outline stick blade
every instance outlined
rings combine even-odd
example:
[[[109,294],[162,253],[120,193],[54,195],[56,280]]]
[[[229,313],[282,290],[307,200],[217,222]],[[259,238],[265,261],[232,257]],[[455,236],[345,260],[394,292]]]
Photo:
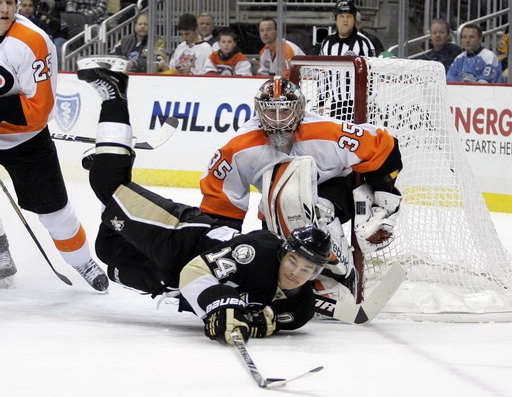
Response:
[[[279,378],[267,378],[266,380],[267,384],[266,387],[270,389],[271,388],[275,388],[279,387],[284,386],[288,383],[302,378],[314,373],[318,372],[324,369],[324,367],[323,366],[319,366],[299,375],[296,376],[289,379]]]
[[[172,117],[168,117],[162,126],[153,137],[146,142],[136,143],[134,147],[137,149],[144,149],[151,150],[157,148],[162,145],[170,139],[175,132],[178,126],[179,122],[178,118]]]
[[[61,280],[66,284],[71,286],[73,285],[71,281],[65,276],[59,273],[56,273],[56,274],[59,278]]]
[[[365,324],[371,321],[383,308],[399,288],[406,276],[406,270],[399,264],[395,262],[390,268],[381,281],[369,296],[365,298],[364,303],[352,305],[343,304],[343,302],[338,302],[335,307],[333,317],[341,321],[348,323],[361,324]]]

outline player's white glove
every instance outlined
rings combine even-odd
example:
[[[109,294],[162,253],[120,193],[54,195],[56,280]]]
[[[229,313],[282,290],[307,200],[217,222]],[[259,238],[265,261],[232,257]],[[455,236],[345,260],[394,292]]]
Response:
[[[355,206],[355,215],[354,230],[361,250],[365,253],[369,253],[377,251],[389,245],[394,240],[393,229],[396,224],[400,204],[402,197],[397,189],[395,189],[396,194],[386,192],[378,191],[374,193],[368,184],[364,184],[353,190]]]

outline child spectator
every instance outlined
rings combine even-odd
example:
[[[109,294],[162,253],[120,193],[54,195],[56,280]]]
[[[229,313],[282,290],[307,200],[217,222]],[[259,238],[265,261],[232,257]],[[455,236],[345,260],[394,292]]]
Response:
[[[210,55],[210,59],[217,68],[217,72],[219,75],[230,76],[236,75],[243,76],[252,76],[251,65],[247,58],[237,46],[237,36],[233,30],[225,28],[219,31],[218,38],[219,50],[214,52]]]
[[[180,18],[178,22],[177,28],[180,35],[184,41],[178,45],[164,73],[186,75],[190,74],[195,75],[216,74],[216,68],[211,61],[209,57],[213,52],[212,47],[199,36],[197,32],[197,20],[195,16],[191,14],[183,14]]]

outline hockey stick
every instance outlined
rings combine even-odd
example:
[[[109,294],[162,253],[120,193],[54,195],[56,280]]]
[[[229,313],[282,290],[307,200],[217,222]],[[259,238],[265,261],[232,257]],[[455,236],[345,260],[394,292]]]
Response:
[[[135,143],[134,148],[136,149],[153,150],[164,144],[169,139],[170,139],[177,129],[179,122],[177,118],[173,117],[168,117],[162,126],[148,141]],[[75,135],[65,134],[51,133],[51,137],[56,140],[60,140],[85,143],[96,143],[96,138]]]
[[[69,285],[73,285],[71,281],[65,276],[61,274],[55,269],[44,250],[21,212],[2,180],[0,178],[0,184],[5,194],[9,200],[12,206],[24,225],[30,235],[40,251],[43,256],[55,274],[65,283]]]
[[[342,301],[337,302],[332,299],[318,295],[315,296],[316,300],[315,312],[341,321],[346,323],[357,324],[365,324],[371,321],[382,309],[398,289],[406,277],[406,272],[400,264],[394,263],[390,268],[381,281],[368,297],[367,296],[361,304],[347,304]]]
[[[245,344],[242,338],[238,332],[236,330],[231,334],[234,344],[237,348],[251,374],[256,381],[259,387],[264,388],[269,388],[280,387],[285,385],[290,382],[304,377],[313,373],[321,371],[323,368],[323,366],[317,367],[309,371],[296,376],[289,379],[279,378],[264,378],[256,366],[248,352]]]

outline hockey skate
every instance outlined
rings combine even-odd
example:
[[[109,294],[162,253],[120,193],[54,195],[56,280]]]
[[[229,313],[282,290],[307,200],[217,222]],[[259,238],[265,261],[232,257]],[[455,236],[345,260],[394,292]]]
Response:
[[[13,276],[17,271],[17,269],[13,260],[10,254],[9,250],[5,250],[4,252],[0,253],[0,280]]]
[[[2,234],[0,237],[0,287],[8,287],[11,285],[14,274],[16,275],[17,269],[13,260],[10,254],[8,241],[6,235]],[[3,230],[1,223],[0,224],[0,228]]]
[[[122,71],[118,71],[123,68],[109,68],[105,67],[105,62],[99,62],[97,58],[86,58],[76,61],[79,68],[77,75],[78,79],[85,81],[95,88],[103,101],[117,99],[126,103],[127,99],[128,75]]]
[[[96,263],[92,258],[86,263],[79,266],[73,266],[88,283],[90,285],[95,289],[102,292],[108,289],[109,283],[108,278],[105,273]]]

